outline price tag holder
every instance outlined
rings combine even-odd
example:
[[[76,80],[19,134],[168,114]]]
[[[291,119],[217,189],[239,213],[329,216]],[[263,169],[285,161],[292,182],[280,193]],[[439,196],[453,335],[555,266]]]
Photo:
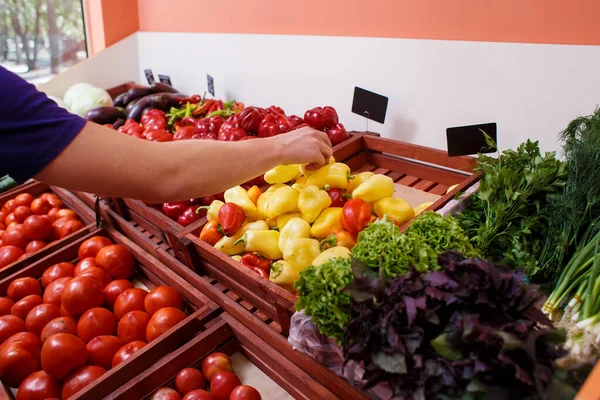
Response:
[[[352,112],[365,117],[366,118],[383,124],[385,121],[387,111],[388,101],[389,101],[388,97],[375,93],[359,87],[355,87],[352,108]]]
[[[465,126],[451,127],[446,129],[448,154],[450,157],[490,153],[495,153],[497,150],[497,125],[496,122]],[[494,142],[492,144],[490,140]]]
[[[153,71],[150,69],[145,69],[144,72],[149,85],[151,85],[155,83],[156,82],[154,76]]]
[[[159,74],[158,77],[160,82],[166,84],[170,86],[172,86],[172,84],[169,76],[167,75],[163,75]]]
[[[214,81],[213,77],[208,74],[207,75],[207,83],[208,91],[213,97],[215,96]]]

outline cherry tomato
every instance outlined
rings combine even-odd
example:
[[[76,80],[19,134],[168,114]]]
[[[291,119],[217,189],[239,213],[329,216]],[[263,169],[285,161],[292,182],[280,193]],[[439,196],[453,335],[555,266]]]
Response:
[[[66,223],[73,220],[72,218],[58,218],[53,222],[52,227],[52,237],[56,240],[60,239],[61,238],[60,234],[63,227]]]
[[[13,300],[7,297],[0,297],[0,316],[6,315],[10,315],[12,307],[15,303]]]
[[[0,379],[11,387],[18,387],[25,378],[40,369],[39,364],[40,349],[39,338],[37,341],[22,337],[14,341],[10,342],[8,341],[17,335],[13,335],[10,339],[5,342],[0,348]]]
[[[67,236],[84,228],[85,226],[82,222],[78,221],[79,220],[70,219],[62,226],[60,230],[59,237],[61,239]]]
[[[27,217],[23,223],[24,233],[26,238],[30,240],[44,240],[49,237],[52,231],[52,223],[49,217],[45,215],[34,215]]]
[[[20,257],[24,255],[23,250],[15,246],[8,246],[3,244],[0,248],[0,268],[3,268],[17,261]]]
[[[118,296],[126,290],[134,287],[130,281],[123,279],[119,280],[115,280],[109,283],[103,290],[105,299],[105,303],[112,309],[115,303]]]
[[[200,389],[196,389],[186,394],[183,398],[183,400],[214,400],[214,397],[211,396],[210,393],[204,390]]]
[[[72,263],[66,262],[61,262],[51,266],[45,270],[42,276],[41,281],[43,287],[46,288],[52,282],[60,278],[67,277],[74,277],[74,267]]]
[[[114,335],[117,331],[117,320],[114,314],[104,308],[97,307],[89,310],[84,313],[79,320],[77,326],[77,332],[80,339],[87,343],[97,336],[106,335]]]
[[[17,316],[22,319],[25,320],[29,312],[35,307],[43,303],[42,298],[38,295],[30,295],[23,298],[14,304],[11,310],[11,314]]]
[[[114,336],[98,336],[88,342],[87,347],[89,357],[88,364],[102,367],[108,370],[112,367],[112,362],[113,358],[117,352],[124,344],[118,337]]]
[[[88,357],[86,345],[77,337],[73,335],[65,333],[58,333],[51,336],[44,342],[41,352],[41,365],[44,371],[53,378],[61,380],[65,379],[71,372],[85,364]]]
[[[13,301],[17,301],[29,295],[35,294],[41,297],[42,291],[40,285],[34,278],[28,277],[18,278],[11,282],[7,290],[7,297],[11,298]]]
[[[32,400],[56,398],[60,398],[62,387],[60,382],[52,378],[44,371],[37,371],[27,377],[19,386],[16,399],[19,400]]]
[[[233,371],[232,363],[228,355],[220,352],[216,352],[209,355],[203,360],[201,368],[203,374],[208,381],[212,380],[213,376],[222,371]]]
[[[221,371],[214,375],[210,382],[210,388],[211,394],[215,400],[229,400],[231,394],[235,388],[241,385],[241,382],[237,376],[233,372],[227,371]]]
[[[78,216],[74,210],[68,209],[62,208],[64,209],[59,209],[59,211],[57,213],[57,217],[58,219],[63,218],[69,218],[77,220],[78,218]]]
[[[15,206],[27,206],[29,207],[34,199],[33,195],[29,193],[23,193],[18,195],[14,198]]]
[[[42,342],[44,342],[52,335],[58,333],[66,333],[74,335],[77,335],[77,322],[73,318],[61,316],[52,320],[45,325],[41,332],[40,337]]]
[[[119,321],[117,332],[118,337],[122,340],[123,343],[128,343],[134,341],[146,341],[146,332],[147,326],[150,320],[150,316],[148,313],[138,310],[134,310],[125,314]]]
[[[97,307],[101,307],[104,301],[104,297],[101,285],[97,280],[90,277],[77,277],[66,283],[61,295],[62,306],[69,314],[80,315],[92,308]]]
[[[27,254],[31,254],[36,252],[40,250],[45,247],[46,247],[46,243],[44,241],[40,240],[33,240],[26,245],[25,252]]]
[[[154,392],[150,398],[150,400],[181,400],[181,397],[178,392],[171,388],[168,388],[164,387],[166,388],[161,388]]]
[[[59,278],[49,284],[44,292],[43,297],[43,302],[45,303],[52,304],[60,308],[62,305],[61,295],[66,283],[74,278],[68,277],[62,277],[64,278]]]
[[[4,223],[7,227],[11,224],[11,223],[16,222],[15,219],[14,213],[10,212],[6,217]]]
[[[120,348],[115,354],[112,361],[112,366],[113,368],[123,362],[130,357],[136,352],[143,348],[147,344],[142,341],[135,341],[127,344]]]
[[[40,304],[32,309],[28,314],[25,320],[26,326],[27,331],[35,334],[39,336],[46,325],[48,323],[54,319],[60,317],[60,310],[57,306],[50,304]]]
[[[47,198],[47,200],[49,203],[51,207],[60,209],[65,206],[64,205],[63,201],[57,196],[53,194],[50,194]]]
[[[173,307],[167,307],[159,310],[151,317],[146,330],[146,338],[148,343],[152,341],[185,319],[188,316],[182,311]]]
[[[27,206],[19,206],[15,208],[13,212],[15,221],[21,224],[25,221],[25,219],[32,215],[31,209]]]
[[[184,395],[194,390],[199,389],[204,389],[206,386],[206,381],[204,377],[200,371],[194,368],[185,368],[178,373],[175,380],[175,385],[177,390],[180,394]]]
[[[97,280],[101,285],[102,289],[112,281],[110,275],[105,269],[97,267],[91,267],[84,270],[75,276],[87,276]]]
[[[2,242],[4,246],[15,246],[23,250],[25,249],[29,241],[25,236],[25,230],[23,225],[19,224],[15,226],[8,227],[3,236]]]
[[[80,246],[78,252],[78,259],[82,260],[89,257],[96,257],[97,253],[103,248],[112,244],[111,240],[105,237],[101,236],[95,236],[91,238],[84,241]]]
[[[131,311],[138,310],[144,311],[144,301],[146,296],[148,292],[142,289],[138,288],[134,288],[126,290],[118,296],[115,302],[114,307],[114,311],[115,315],[119,320],[127,313]]]
[[[76,276],[82,272],[86,269],[92,267],[100,267],[95,263],[95,258],[89,257],[87,258],[81,259],[75,267],[74,272],[74,276]]]
[[[230,400],[262,400],[260,393],[254,388],[250,386],[244,385],[240,385],[234,389],[230,395]]]
[[[107,270],[114,279],[128,279],[132,278],[135,272],[135,259],[131,253],[122,245],[110,245],[101,249],[96,256],[96,263]]]
[[[47,214],[48,217],[53,224],[58,218],[57,213],[59,210],[59,208],[52,208]]]
[[[62,390],[62,399],[65,400],[71,397],[84,388],[102,376],[107,370],[98,366],[91,366],[89,365],[81,367],[70,374],[65,381]]]
[[[180,309],[183,309],[183,298],[175,288],[164,286],[158,286],[150,291],[146,297],[144,303],[145,308],[149,315],[153,315],[157,311],[162,308],[168,307],[172,307]]]
[[[52,207],[48,201],[48,200],[40,198],[38,198],[33,200],[30,207],[31,207],[31,212],[36,215],[44,215],[48,213]]]
[[[4,341],[13,335],[20,332],[24,332],[26,330],[25,326],[25,322],[20,318],[16,316],[12,315],[5,315],[0,318],[0,344],[4,343]]]

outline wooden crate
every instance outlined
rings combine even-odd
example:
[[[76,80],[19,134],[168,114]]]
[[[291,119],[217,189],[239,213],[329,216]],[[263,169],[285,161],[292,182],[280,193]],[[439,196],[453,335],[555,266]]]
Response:
[[[362,393],[351,386],[346,380],[329,370],[311,357],[301,352],[294,351],[282,334],[281,326],[260,309],[255,306],[222,283],[205,273],[198,274],[177,259],[169,245],[136,223],[125,220],[112,210],[106,209],[102,214],[107,216],[107,222],[128,237],[147,252],[155,257],[177,274],[213,301],[224,311],[239,321],[278,352],[330,390],[340,398],[361,400],[367,398]],[[204,260],[199,260],[202,265],[201,271],[215,269]]]
[[[140,374],[166,355],[182,346],[207,327],[210,321],[214,319],[219,312],[218,306],[206,296],[193,287],[190,283],[183,279],[122,234],[111,228],[104,228],[93,231],[77,240],[65,245],[62,249],[1,280],[0,281],[0,296],[5,296],[8,286],[14,279],[22,277],[33,277],[39,280],[46,268],[59,262],[76,262],[78,249],[81,243],[92,236],[99,235],[106,236],[111,239],[114,243],[123,245],[133,254],[137,262],[137,271],[134,279],[150,289],[156,286],[163,285],[174,287],[181,293],[185,300],[185,310],[188,315],[186,319],[143,348],[118,366],[109,370],[99,379],[76,394],[72,399],[86,399],[93,400],[103,398]],[[4,386],[4,398],[0,384],[0,399],[12,397],[11,391]]]
[[[15,191],[4,193],[0,196],[0,208],[7,201],[22,193],[28,193],[37,196],[45,192],[53,192],[62,200],[65,206],[75,211],[86,226],[82,229],[69,235],[64,238],[49,244],[44,248],[32,254],[25,258],[0,269],[0,280],[58,250],[67,244],[77,240],[96,228],[96,219],[92,210],[69,192],[63,189],[56,187],[52,187],[36,181],[27,184],[19,186]]]

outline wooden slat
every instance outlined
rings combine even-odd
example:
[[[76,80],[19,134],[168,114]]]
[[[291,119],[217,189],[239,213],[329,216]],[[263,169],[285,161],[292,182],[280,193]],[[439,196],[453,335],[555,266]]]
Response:
[[[390,170],[383,168],[378,168],[374,170],[373,173],[376,174],[386,175],[391,172]]]
[[[355,155],[344,161],[345,164],[349,166],[351,171],[357,171],[367,163],[367,156],[366,152],[360,152]]]
[[[445,185],[439,184],[438,184],[429,190],[429,193],[440,195],[444,195],[449,187]]]
[[[404,174],[397,172],[393,172],[393,171],[389,173],[388,176],[395,182],[399,181],[403,176],[404,178]]]
[[[409,187],[413,185],[420,180],[419,179],[419,178],[412,176],[406,175],[401,179],[397,181],[397,183],[405,186],[409,186]]]
[[[355,154],[364,150],[364,142],[363,138],[366,134],[363,132],[351,132],[351,138],[333,147],[333,157],[339,162],[343,162],[350,157]]]
[[[433,188],[436,184],[437,183],[426,180],[422,180],[413,186],[413,188],[427,192],[429,192],[429,189]]]

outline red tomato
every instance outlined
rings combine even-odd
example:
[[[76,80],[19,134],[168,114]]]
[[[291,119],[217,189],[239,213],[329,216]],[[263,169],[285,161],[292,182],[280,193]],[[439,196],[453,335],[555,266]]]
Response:
[[[30,295],[23,298],[14,304],[11,310],[11,314],[17,316],[22,319],[25,320],[29,312],[35,307],[42,304],[42,298],[38,295]]]
[[[60,312],[61,316],[66,317],[68,317],[72,318],[77,321],[81,315],[79,314],[74,314],[70,313],[65,310],[63,305],[61,304],[60,308]]]
[[[84,228],[85,226],[82,222],[78,221],[79,220],[70,219],[62,226],[60,230],[59,237],[61,239],[67,236]]]
[[[132,278],[135,272],[135,259],[131,253],[123,246],[119,245],[110,245],[101,249],[96,256],[96,263],[107,270],[114,279],[128,279]]]
[[[215,400],[229,400],[231,394],[235,388],[241,385],[241,382],[237,376],[233,372],[227,371],[221,371],[214,375],[210,382],[210,388],[211,394]]]
[[[40,198],[36,198],[38,199],[33,200],[31,204],[31,212],[36,215],[44,215],[48,213],[52,207],[48,201],[48,200]]]
[[[13,212],[14,216],[14,220],[20,224],[22,224],[25,220],[27,218],[32,215],[31,209],[27,206],[19,206],[15,208]]]
[[[104,297],[101,285],[97,280],[89,277],[76,277],[66,283],[61,295],[62,304],[65,310],[70,314],[79,315],[92,308],[97,307],[101,307],[104,301]]]
[[[7,201],[6,202],[3,207],[3,210],[7,213],[11,213],[14,209],[16,207],[16,203],[15,199],[11,199]]]
[[[234,389],[230,395],[229,400],[262,400],[260,393],[254,388],[250,386],[244,385],[240,385]]]
[[[91,267],[84,270],[75,276],[80,277],[87,276],[97,280],[100,283],[102,288],[106,287],[111,281],[110,275],[105,269],[97,267]]]
[[[51,206],[51,207],[60,209],[65,206],[64,205],[63,201],[57,196],[53,194],[50,194],[47,198],[47,200]]]
[[[60,382],[52,378],[44,371],[37,371],[27,377],[21,384],[18,389],[16,400],[41,400],[53,398],[60,398],[61,394],[62,386]]]
[[[58,219],[63,218],[69,218],[77,220],[78,218],[78,216],[74,210],[64,208],[63,209],[59,209],[59,210],[57,213],[57,217]]]
[[[10,315],[12,307],[15,303],[13,300],[7,297],[0,297],[0,316],[6,315]]]
[[[82,258],[75,267],[74,272],[74,276],[76,276],[82,272],[86,269],[92,267],[99,267],[96,263],[94,258],[90,257],[83,259]]]
[[[14,213],[10,212],[6,217],[4,223],[7,227],[11,224],[11,223],[16,222],[15,219]]]
[[[108,370],[112,367],[112,362],[113,358],[117,352],[124,344],[117,336],[98,336],[88,342],[87,347],[89,357],[88,364],[102,367]]]
[[[146,296],[148,292],[142,289],[138,288],[134,288],[126,290],[118,296],[115,302],[114,307],[114,311],[115,315],[119,320],[127,313],[131,311],[138,310],[144,311],[144,301]]]
[[[0,249],[0,268],[3,268],[11,264],[19,259],[24,254],[23,250],[15,246],[8,246],[4,245]]]
[[[52,320],[45,325],[41,332],[40,337],[42,342],[44,342],[52,335],[58,333],[66,333],[74,335],[77,335],[77,322],[73,318],[67,317],[59,317]]]
[[[41,281],[43,287],[46,288],[52,282],[60,278],[67,277],[74,277],[74,267],[72,263],[66,262],[61,262],[51,266],[45,270],[42,276]]]
[[[0,221],[1,223],[5,223],[5,221],[7,213],[3,211],[0,211]]]
[[[175,288],[164,286],[158,286],[149,292],[145,299],[144,304],[146,311],[152,316],[157,311],[162,308],[168,307],[172,307],[180,309],[183,309],[183,298]]]
[[[41,365],[44,371],[53,378],[61,380],[66,378],[71,372],[85,364],[88,357],[86,345],[80,339],[73,335],[65,333],[58,333],[49,337],[43,344],[41,354]]]
[[[26,377],[40,369],[39,363],[40,359],[40,350],[41,346],[38,338],[33,335],[33,339],[26,337],[17,337],[18,334],[10,337],[0,348],[0,379],[10,386],[15,388],[19,386]]]
[[[111,240],[105,237],[101,236],[95,236],[91,238],[84,241],[80,246],[78,252],[78,259],[82,260],[89,257],[96,257],[97,253],[103,248],[112,244]]]
[[[97,336],[106,335],[114,335],[117,331],[117,320],[113,313],[104,308],[96,307],[98,308],[93,308],[85,312],[81,317],[77,325],[77,332],[80,339],[87,343]]]
[[[62,391],[62,399],[65,400],[71,397],[84,388],[102,376],[107,371],[103,368],[98,366],[91,366],[83,366],[76,370],[65,380]]]
[[[148,313],[138,310],[134,310],[125,314],[119,321],[117,332],[118,337],[122,340],[123,343],[128,343],[134,341],[146,341],[146,332],[147,326],[150,320],[150,317]]]
[[[48,323],[54,319],[60,317],[60,310],[57,306],[50,304],[42,304],[33,308],[28,314],[25,320],[26,326],[27,331],[35,334],[39,336],[46,325]]]
[[[56,240],[60,239],[61,238],[60,234],[63,227],[66,223],[74,219],[72,218],[58,218],[53,222],[52,227],[52,237]]]
[[[44,192],[46,193],[42,193],[39,197],[38,195],[38,198],[46,200],[51,196],[56,196],[53,193],[49,192]]]
[[[0,344],[4,343],[4,341],[13,335],[25,331],[25,322],[20,318],[16,316],[12,315],[5,315],[0,318]]]
[[[118,296],[126,290],[134,287],[130,281],[123,279],[119,280],[115,280],[109,283],[104,289],[104,295],[106,304],[112,309],[115,303]]]
[[[113,368],[123,362],[130,357],[136,352],[143,348],[147,344],[142,341],[135,341],[127,344],[120,348],[115,354],[112,361],[112,366]]]
[[[57,207],[50,209],[50,210],[47,214],[48,217],[53,224],[58,218],[57,213],[59,210],[59,208],[55,208]]]
[[[11,227],[8,227],[3,236],[2,242],[4,246],[15,246],[23,250],[25,249],[29,241],[25,236],[25,230],[23,226],[19,224]]]
[[[177,390],[180,394],[184,395],[194,390],[199,389],[204,389],[206,386],[206,381],[204,377],[200,371],[194,368],[185,368],[178,373],[175,380],[175,385]]]
[[[50,235],[52,231],[52,223],[49,217],[45,215],[33,215],[28,217],[27,217],[23,223],[24,232],[27,239],[32,240],[43,240],[47,239]]]
[[[196,389],[186,394],[183,398],[183,400],[214,400],[214,399],[210,394],[210,393],[204,390],[200,389]]]
[[[148,343],[152,341],[185,319],[187,316],[184,312],[176,308],[169,307],[158,310],[151,318],[146,329],[146,338]]]
[[[156,392],[154,392],[150,398],[150,400],[181,400],[181,397],[178,392],[171,388],[167,388],[166,387],[158,389]]]
[[[220,352],[216,352],[209,355],[203,360],[201,368],[202,372],[206,379],[210,381],[216,373],[223,371],[233,371],[232,363],[228,355]]]
[[[28,277],[18,278],[11,282],[7,290],[7,297],[11,298],[13,301],[17,301],[29,295],[35,294],[41,296],[42,292],[41,288],[38,282],[34,278]]]
[[[33,195],[29,193],[23,193],[18,195],[14,198],[14,202],[15,206],[27,206],[29,207],[34,199]]]
[[[52,304],[60,308],[62,305],[61,295],[63,290],[66,283],[74,278],[68,277],[62,277],[64,278],[59,278],[49,284],[44,292],[43,297],[43,302],[45,303]]]
[[[46,243],[44,241],[40,240],[33,240],[26,245],[25,252],[27,254],[31,254],[36,252],[40,250],[45,247],[46,247]]]

